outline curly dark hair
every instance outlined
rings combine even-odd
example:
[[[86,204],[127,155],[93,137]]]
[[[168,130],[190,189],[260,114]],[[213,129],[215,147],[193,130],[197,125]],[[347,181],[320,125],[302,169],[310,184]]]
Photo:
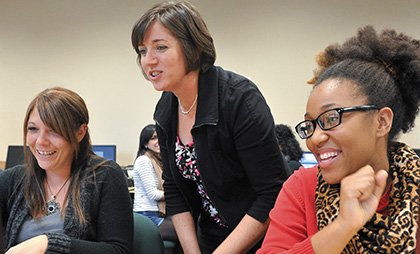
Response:
[[[302,158],[303,152],[290,127],[286,125],[282,124],[277,124],[275,127],[276,136],[281,152],[291,160],[299,161]]]
[[[393,141],[400,131],[404,133],[414,127],[416,115],[419,111],[420,89],[420,41],[391,29],[384,29],[379,35],[371,25],[359,29],[357,35],[345,41],[342,45],[334,44],[329,46],[317,56],[318,69],[314,71],[315,77],[310,81],[315,87],[325,80],[333,78],[350,80],[358,86],[361,93],[367,97],[367,103],[376,105],[380,107],[390,107],[394,114],[393,122],[388,142]]]

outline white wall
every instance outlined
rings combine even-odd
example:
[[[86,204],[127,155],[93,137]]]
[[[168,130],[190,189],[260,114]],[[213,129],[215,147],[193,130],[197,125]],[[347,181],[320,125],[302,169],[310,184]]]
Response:
[[[22,144],[22,129],[24,113],[29,102],[40,91],[48,87],[59,85],[75,90],[85,99],[91,114],[90,130],[94,144],[117,144],[117,160],[122,165],[131,164],[137,148],[139,133],[143,126],[153,122],[152,115],[159,95],[143,77],[136,63],[136,56],[130,40],[132,26],[145,10],[151,7],[156,1],[134,0],[113,1],[109,0],[0,0],[0,160],[5,160],[8,144]],[[304,117],[306,99],[311,87],[305,83],[311,77],[315,54],[332,42],[340,42],[355,34],[356,28],[372,23],[378,29],[390,27],[420,39],[420,2],[413,0],[398,1],[384,0],[323,1],[299,0],[196,0],[191,2],[201,11],[214,38],[217,52],[217,64],[251,78],[265,95],[277,123],[284,123],[293,126]],[[408,134],[401,139],[414,147],[420,147],[420,126]]]

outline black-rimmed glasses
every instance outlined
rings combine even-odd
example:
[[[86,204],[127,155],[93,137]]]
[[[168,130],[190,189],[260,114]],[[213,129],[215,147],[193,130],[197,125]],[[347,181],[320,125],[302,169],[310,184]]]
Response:
[[[317,123],[322,130],[329,130],[341,124],[342,114],[346,112],[376,110],[381,108],[375,105],[361,105],[359,106],[348,107],[342,108],[336,108],[328,110],[320,114],[316,119],[312,120],[306,120],[299,123],[295,126],[295,130],[302,139],[306,139],[312,136],[315,130]]]

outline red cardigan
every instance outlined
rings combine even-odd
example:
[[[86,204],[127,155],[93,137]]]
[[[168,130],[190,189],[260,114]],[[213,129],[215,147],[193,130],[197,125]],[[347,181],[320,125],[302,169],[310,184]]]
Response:
[[[293,174],[285,183],[277,199],[274,207],[270,213],[270,217],[271,221],[262,245],[261,249],[257,251],[257,254],[279,253],[314,254],[310,239],[318,230],[315,205],[315,197],[317,181],[317,166],[311,168],[301,168],[293,173]],[[383,195],[380,202],[377,210],[380,211],[386,209],[389,199],[389,195]]]

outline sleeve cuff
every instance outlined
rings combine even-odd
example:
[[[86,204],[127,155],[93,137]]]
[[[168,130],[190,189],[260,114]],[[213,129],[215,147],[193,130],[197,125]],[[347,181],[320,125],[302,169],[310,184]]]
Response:
[[[71,241],[70,237],[64,234],[60,233],[46,233],[48,240],[48,245],[46,253],[47,254],[69,253],[70,253]]]

